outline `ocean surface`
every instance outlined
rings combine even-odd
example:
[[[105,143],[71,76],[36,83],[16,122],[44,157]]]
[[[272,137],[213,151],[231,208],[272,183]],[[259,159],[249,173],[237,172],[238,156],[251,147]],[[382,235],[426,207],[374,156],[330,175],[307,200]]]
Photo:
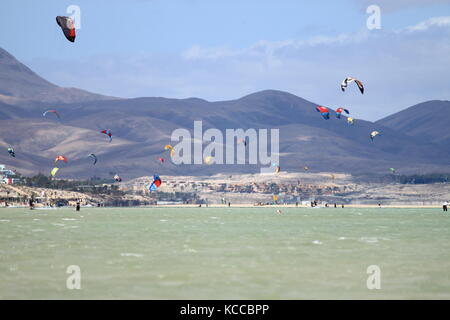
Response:
[[[282,214],[277,214],[276,208],[259,207],[255,208],[82,208],[80,212],[70,209],[31,210],[27,209],[0,209],[0,299],[450,299],[450,214],[444,214],[441,209],[343,208],[281,208]],[[367,283],[373,288],[375,275],[379,281],[379,289],[369,289]],[[369,265],[379,269],[379,273],[368,274]],[[72,289],[75,283],[80,283],[80,289]],[[72,279],[79,274],[78,282]]]

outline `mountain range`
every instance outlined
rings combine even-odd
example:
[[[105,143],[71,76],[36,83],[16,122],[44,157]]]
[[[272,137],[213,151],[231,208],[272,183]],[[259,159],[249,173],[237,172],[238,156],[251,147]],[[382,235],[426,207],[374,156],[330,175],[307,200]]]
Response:
[[[179,99],[148,97],[129,99],[105,96],[74,88],[62,88],[43,79],[0,47],[0,148],[0,162],[27,175],[50,172],[55,156],[62,154],[69,158],[69,164],[62,164],[58,175],[65,178],[108,177],[117,172],[126,179],[158,173],[162,175],[211,175],[217,173],[254,173],[260,171],[261,165],[173,165],[163,147],[171,143],[170,138],[174,129],[184,128],[193,133],[194,120],[203,120],[203,131],[209,128],[217,128],[225,134],[225,129],[280,129],[280,170],[290,172],[301,171],[305,165],[313,172],[380,173],[387,173],[391,166],[401,173],[448,172],[450,168],[448,144],[450,140],[450,131],[447,126],[450,120],[450,101],[427,101],[374,122],[356,119],[354,125],[348,125],[345,116],[337,120],[332,113],[330,120],[324,120],[314,108],[321,103],[311,102],[286,92],[271,90],[260,91],[235,100],[211,102],[197,98]],[[52,115],[43,116],[43,111],[56,108],[61,116],[60,120]],[[104,129],[110,129],[114,135],[111,143],[106,135],[99,133]],[[5,150],[10,145],[14,147],[17,158],[11,158]],[[371,142],[369,135],[373,129],[382,133]],[[89,157],[91,153],[96,154],[99,160],[95,167]],[[165,163],[160,163],[158,157],[165,157]]]

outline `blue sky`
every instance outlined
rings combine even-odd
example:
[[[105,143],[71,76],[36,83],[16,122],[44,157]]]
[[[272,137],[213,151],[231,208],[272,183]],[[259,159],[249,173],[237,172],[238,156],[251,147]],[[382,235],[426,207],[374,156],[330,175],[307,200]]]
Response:
[[[450,93],[450,0],[332,0],[312,1],[290,0],[108,0],[51,0],[35,1],[1,0],[0,5],[0,45],[49,81],[62,86],[76,87],[103,94],[125,97],[156,96],[182,98],[195,96],[209,100],[233,99],[262,89],[277,89],[287,91],[314,102],[331,107],[344,106],[350,109],[355,117],[374,120],[422,101],[434,99],[449,100]],[[55,15],[65,15],[68,5],[77,5],[81,10],[81,25],[75,44],[66,41],[55,21]],[[374,3],[381,8],[381,30],[368,30],[366,8]],[[345,93],[340,92],[340,83],[347,75],[361,79],[367,88],[363,97],[353,87]]]

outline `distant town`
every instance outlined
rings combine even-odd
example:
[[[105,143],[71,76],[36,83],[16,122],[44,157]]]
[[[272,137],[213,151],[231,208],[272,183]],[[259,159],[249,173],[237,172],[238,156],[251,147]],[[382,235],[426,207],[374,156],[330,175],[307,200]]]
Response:
[[[85,206],[137,206],[160,205],[237,205],[241,204],[254,205],[309,205],[315,201],[322,204],[355,205],[439,205],[442,199],[450,199],[450,189],[444,177],[438,175],[428,183],[417,178],[413,180],[404,178],[378,182],[364,181],[348,174],[312,173],[296,173],[282,172],[278,174],[242,174],[232,175],[220,174],[212,176],[162,176],[163,183],[158,192],[149,193],[148,188],[151,177],[142,177],[118,183],[111,179],[102,179],[94,177],[89,180],[66,180],[38,174],[32,177],[26,177],[0,164],[0,206],[27,206],[31,198],[37,206],[48,207],[75,206],[78,201]]]

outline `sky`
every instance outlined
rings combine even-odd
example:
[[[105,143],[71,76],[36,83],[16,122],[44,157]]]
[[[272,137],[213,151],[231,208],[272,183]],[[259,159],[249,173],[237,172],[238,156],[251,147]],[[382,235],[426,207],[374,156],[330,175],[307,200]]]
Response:
[[[0,46],[47,80],[64,87],[75,87],[102,94],[121,97],[136,97],[153,96],[173,98],[197,97],[211,101],[235,99],[260,90],[271,89],[286,91],[318,104],[334,108],[341,106],[349,109],[355,118],[375,120],[426,100],[450,100],[450,0],[329,0],[313,1],[291,0],[63,0],[1,0],[0,5]],[[70,15],[69,6],[78,6],[80,14],[75,17],[80,23],[75,44],[66,40],[55,21],[56,15]],[[362,96],[355,86],[350,86],[344,94],[339,87],[346,76],[356,77],[364,83],[366,92]],[[380,29],[369,29],[366,21],[373,15],[365,10],[375,4],[380,10]]]

